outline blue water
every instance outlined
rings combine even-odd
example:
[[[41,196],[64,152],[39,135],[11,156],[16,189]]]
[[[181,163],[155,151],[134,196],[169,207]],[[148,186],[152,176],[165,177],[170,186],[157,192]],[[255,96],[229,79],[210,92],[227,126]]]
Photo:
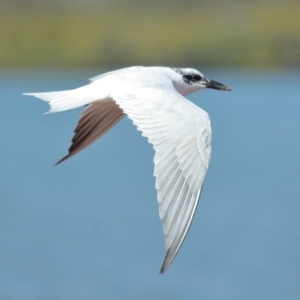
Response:
[[[192,227],[184,244],[174,262],[163,276],[158,273],[165,254],[163,237],[156,199],[153,174],[153,150],[128,119],[124,119],[100,140],[78,155],[56,167],[52,165],[66,154],[81,109],[50,115],[42,115],[48,108],[46,103],[33,98],[21,96],[21,92],[45,91],[75,88],[86,83],[86,78],[97,74],[94,69],[80,72],[58,70],[34,72],[22,71],[0,73],[1,124],[0,171],[0,299],[8,300],[72,299],[226,299],[230,300],[265,299],[300,299],[300,138],[300,71],[262,72],[243,72],[224,70],[206,70],[205,75],[232,87],[232,92],[203,91],[188,97],[210,113],[213,132],[212,159],[199,206]]]

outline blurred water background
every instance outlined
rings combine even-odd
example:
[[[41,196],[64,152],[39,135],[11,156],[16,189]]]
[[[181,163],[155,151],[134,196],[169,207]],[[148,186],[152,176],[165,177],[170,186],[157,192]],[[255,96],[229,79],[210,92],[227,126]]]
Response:
[[[300,1],[163,1],[41,1],[1,1],[0,20],[0,97],[1,101],[0,196],[0,300],[75,299],[244,299],[300,299],[300,227],[299,176],[300,158],[299,123]],[[81,109],[45,116],[41,114],[49,109],[45,102],[22,96],[21,92],[48,91],[74,88],[87,83],[86,79],[105,71],[131,65],[162,65],[199,68],[207,77],[229,85],[233,90],[229,93],[207,90],[191,95],[190,99],[210,113],[213,133],[212,159],[197,213],[185,243],[165,275],[157,274],[164,257],[163,237],[154,188],[152,148],[126,117],[101,139],[84,151],[61,165],[53,167],[54,163],[66,154]]]

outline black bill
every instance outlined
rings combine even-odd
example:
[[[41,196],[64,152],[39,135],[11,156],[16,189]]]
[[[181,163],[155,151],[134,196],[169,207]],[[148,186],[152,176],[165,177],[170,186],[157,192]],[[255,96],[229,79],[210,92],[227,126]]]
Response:
[[[231,88],[220,83],[212,80],[207,80],[206,87],[209,88],[220,90],[231,91]]]

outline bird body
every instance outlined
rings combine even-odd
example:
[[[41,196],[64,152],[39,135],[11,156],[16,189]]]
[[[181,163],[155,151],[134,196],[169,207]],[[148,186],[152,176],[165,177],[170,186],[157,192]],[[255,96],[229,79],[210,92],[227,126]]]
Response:
[[[167,253],[160,272],[166,270],[176,255],[188,231],[196,209],[209,163],[211,151],[211,133],[210,120],[208,114],[183,96],[205,88],[212,88],[220,90],[229,90],[231,89],[217,82],[207,79],[198,70],[186,68],[184,69],[163,67],[129,67],[99,75],[90,79],[90,84],[71,90],[55,92],[25,94],[31,95],[46,101],[50,104],[50,113],[59,112],[87,105],[80,117],[68,155],[61,159],[57,164],[77,153],[99,138],[120,120],[126,114],[153,146],[155,151],[154,162],[154,170],[159,208],[159,214],[162,221]]]

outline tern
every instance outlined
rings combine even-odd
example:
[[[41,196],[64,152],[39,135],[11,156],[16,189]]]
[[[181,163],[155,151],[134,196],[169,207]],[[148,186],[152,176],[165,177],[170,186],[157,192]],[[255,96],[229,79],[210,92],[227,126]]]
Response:
[[[165,240],[166,255],[160,271],[161,274],[168,268],[179,250],[186,236],[195,212],[200,197],[204,179],[208,168],[211,154],[211,129],[209,116],[205,111],[188,100],[184,96],[202,89],[209,88],[218,90],[231,91],[229,87],[207,78],[199,71],[191,68],[143,67],[138,66],[126,68],[102,74],[90,79],[90,83],[76,89],[63,91],[39,93],[24,93],[24,95],[30,95],[48,102],[50,106],[50,113],[65,111],[79,107],[86,106],[80,116],[68,154],[56,163],[57,165],[82,150],[103,135],[126,115],[130,118],[137,127],[153,146],[155,151],[154,160],[154,175],[156,179],[157,198],[159,205],[159,216],[162,221]]]

